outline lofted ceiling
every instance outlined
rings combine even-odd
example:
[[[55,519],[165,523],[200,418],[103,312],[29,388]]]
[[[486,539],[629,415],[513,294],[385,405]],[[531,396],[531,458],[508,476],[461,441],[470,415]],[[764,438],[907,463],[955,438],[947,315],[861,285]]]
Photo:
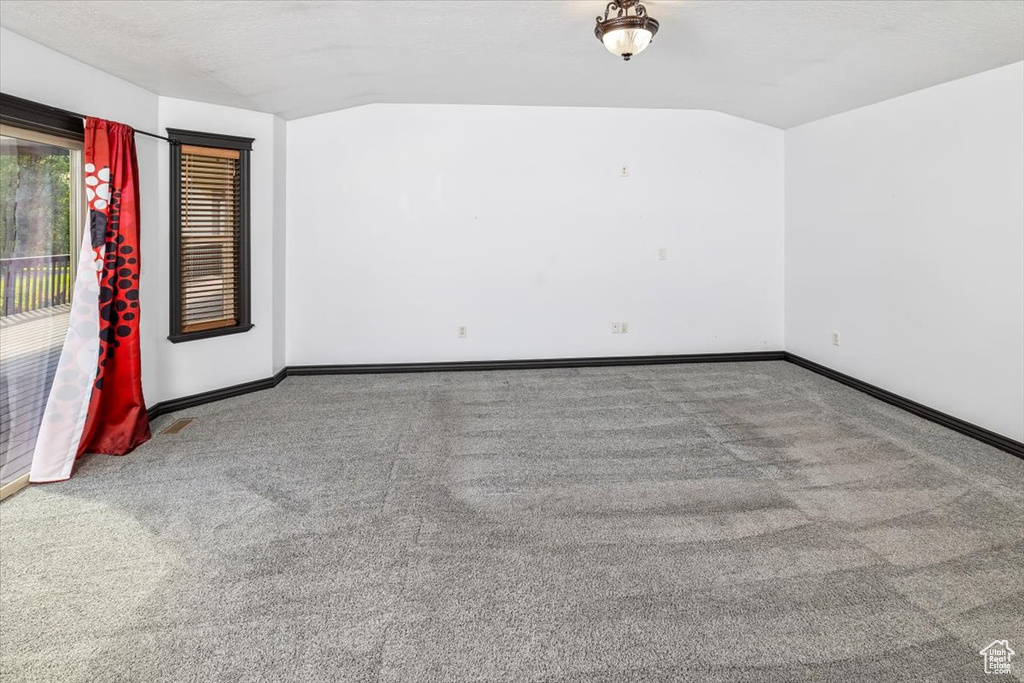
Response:
[[[375,102],[452,103],[710,109],[785,128],[1024,59],[1024,3],[1014,0],[984,2],[943,0],[871,2],[650,0],[644,3],[662,28],[649,49],[626,64],[608,53],[593,35],[594,17],[605,10],[603,0],[284,2],[147,2],[2,0],[0,24],[21,35],[159,94],[270,112],[289,119]]]

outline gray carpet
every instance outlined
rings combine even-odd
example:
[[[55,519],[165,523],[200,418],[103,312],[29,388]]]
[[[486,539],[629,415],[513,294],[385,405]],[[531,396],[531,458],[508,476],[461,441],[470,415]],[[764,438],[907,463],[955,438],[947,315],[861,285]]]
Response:
[[[88,457],[70,482],[29,488],[0,504],[0,678],[14,681],[751,681],[985,681],[979,649],[1004,637],[1020,654],[1013,666],[1018,681],[1024,673],[1024,462],[784,362],[589,369],[289,378],[279,388],[189,410],[195,422],[178,435],[160,435],[128,457]]]

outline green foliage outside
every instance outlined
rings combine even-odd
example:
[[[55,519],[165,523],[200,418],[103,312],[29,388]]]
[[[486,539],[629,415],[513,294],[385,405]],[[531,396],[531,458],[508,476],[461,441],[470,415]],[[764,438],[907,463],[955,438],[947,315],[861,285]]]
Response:
[[[71,153],[63,148],[31,142],[27,142],[4,137],[0,142],[0,259],[4,259],[70,253],[70,167]]]

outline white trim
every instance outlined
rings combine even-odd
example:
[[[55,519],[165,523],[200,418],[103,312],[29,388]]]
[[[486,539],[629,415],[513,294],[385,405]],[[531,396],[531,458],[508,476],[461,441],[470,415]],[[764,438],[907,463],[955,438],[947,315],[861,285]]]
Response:
[[[0,487],[0,501],[12,495],[29,484],[29,473],[25,473],[12,481]]]
[[[83,141],[61,136],[44,133],[22,128],[12,124],[0,124],[0,135],[60,147],[71,150],[76,150],[80,152],[84,149],[84,143]]]

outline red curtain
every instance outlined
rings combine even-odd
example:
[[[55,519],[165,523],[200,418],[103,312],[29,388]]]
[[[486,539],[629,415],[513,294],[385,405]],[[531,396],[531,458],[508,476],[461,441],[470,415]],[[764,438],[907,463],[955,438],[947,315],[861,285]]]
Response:
[[[98,270],[99,300],[99,345],[98,364],[78,453],[125,454],[150,438],[148,416],[142,391],[139,328],[140,311],[139,292],[140,257],[138,168],[133,129],[127,125],[89,117],[85,129],[85,170],[89,207],[88,234],[97,259],[102,259],[102,270]]]

